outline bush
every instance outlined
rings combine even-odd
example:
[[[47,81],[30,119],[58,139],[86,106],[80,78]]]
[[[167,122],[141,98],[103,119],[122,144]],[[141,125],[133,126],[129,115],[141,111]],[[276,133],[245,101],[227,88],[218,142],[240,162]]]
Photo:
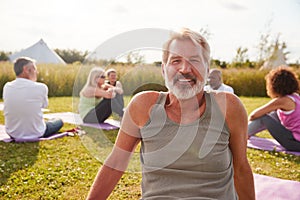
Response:
[[[264,78],[267,73],[267,71],[261,71],[253,69],[230,69],[228,70],[222,70],[224,83],[233,87],[235,93],[239,96],[258,96],[263,97],[267,96],[266,93],[265,84],[265,80]]]
[[[248,69],[222,69],[224,83],[229,85],[233,87],[235,93],[239,96],[252,96],[265,97],[267,96],[266,91],[265,75],[270,71],[266,70],[262,70],[252,69],[246,68]],[[294,67],[295,72],[300,76],[300,69],[295,69]]]

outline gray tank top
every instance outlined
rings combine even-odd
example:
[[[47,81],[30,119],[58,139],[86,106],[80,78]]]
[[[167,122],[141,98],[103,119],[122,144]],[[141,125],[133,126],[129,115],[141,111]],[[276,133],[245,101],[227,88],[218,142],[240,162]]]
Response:
[[[151,110],[150,119],[141,130],[141,160],[143,177],[142,180],[142,199],[147,200],[160,199],[216,199],[233,200],[238,198],[234,185],[232,155],[228,145],[229,143],[229,132],[224,117],[219,108],[212,95],[205,93],[206,107],[204,114],[197,120],[192,123],[181,125],[170,120],[167,116],[164,107],[167,93],[160,93],[157,102]]]

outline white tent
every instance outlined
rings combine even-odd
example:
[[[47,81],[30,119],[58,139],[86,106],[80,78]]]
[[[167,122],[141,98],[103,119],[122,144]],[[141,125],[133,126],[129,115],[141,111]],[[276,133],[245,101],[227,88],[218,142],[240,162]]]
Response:
[[[283,48],[279,48],[279,46],[277,42],[276,45],[275,44],[274,49],[272,55],[265,61],[263,65],[260,69],[273,69],[281,65],[286,65],[286,58],[284,53],[283,52]]]
[[[38,64],[39,63],[45,63],[62,64],[66,64],[64,60],[54,51],[49,48],[42,38],[41,40],[36,43],[33,45],[19,52],[13,54],[9,56],[10,61],[13,61],[19,57],[24,56],[32,58],[36,60]]]

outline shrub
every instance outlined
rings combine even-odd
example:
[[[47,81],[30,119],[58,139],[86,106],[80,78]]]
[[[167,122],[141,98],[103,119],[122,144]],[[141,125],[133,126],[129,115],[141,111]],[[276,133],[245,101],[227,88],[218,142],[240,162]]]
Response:
[[[264,78],[267,72],[268,71],[261,71],[253,69],[231,69],[227,70],[223,70],[223,77],[224,83],[229,85],[233,87],[235,93],[239,96],[258,96],[265,97],[266,95],[265,84],[265,80]]]
[[[238,69],[235,68],[231,69],[222,69],[224,83],[229,85],[232,86],[235,92],[238,96],[252,96],[265,97],[267,96],[266,91],[265,75],[270,71],[266,70],[260,70],[247,68],[245,69]],[[295,69],[294,67],[295,72],[299,75],[300,75],[300,69]]]

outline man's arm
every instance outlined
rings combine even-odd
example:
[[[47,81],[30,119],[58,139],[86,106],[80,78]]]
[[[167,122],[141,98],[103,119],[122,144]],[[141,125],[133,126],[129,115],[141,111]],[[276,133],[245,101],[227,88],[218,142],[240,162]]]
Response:
[[[42,108],[47,108],[48,106],[48,89],[47,85],[43,84],[42,87],[43,85],[42,91],[43,89],[43,97]]]
[[[114,89],[118,94],[123,94],[123,89],[122,85],[120,81],[118,81],[117,80],[116,85]]]
[[[248,161],[246,151],[247,153],[247,129],[248,125],[247,118],[247,114],[244,107],[240,101],[235,95],[227,94],[226,97],[226,120],[230,133],[230,137],[229,146],[232,152],[233,157],[234,173],[234,180],[235,186],[240,200],[251,200],[255,199],[255,193],[253,175],[251,168]]]
[[[122,131],[120,131],[115,145],[112,152],[98,173],[88,195],[87,200],[102,200],[107,199],[118,182],[126,169],[131,156],[135,148],[139,141],[139,139],[135,137],[131,136],[127,134]]]
[[[139,133],[139,128],[136,124],[136,120],[135,115],[132,114],[138,106],[135,100],[133,99],[128,106],[124,114],[123,120],[113,149],[111,153],[98,173],[88,195],[87,200],[93,200],[95,199],[100,200],[105,199],[109,196],[116,185],[122,176],[127,167],[131,156],[140,140]]]
[[[132,99],[127,108],[125,112],[115,145],[112,152],[97,175],[89,194],[87,199],[100,199],[98,200],[106,199],[110,194],[121,177],[126,169],[131,156],[140,141],[140,128],[145,125],[149,118],[149,111],[155,102],[158,96],[157,92],[143,92],[138,94]]]

